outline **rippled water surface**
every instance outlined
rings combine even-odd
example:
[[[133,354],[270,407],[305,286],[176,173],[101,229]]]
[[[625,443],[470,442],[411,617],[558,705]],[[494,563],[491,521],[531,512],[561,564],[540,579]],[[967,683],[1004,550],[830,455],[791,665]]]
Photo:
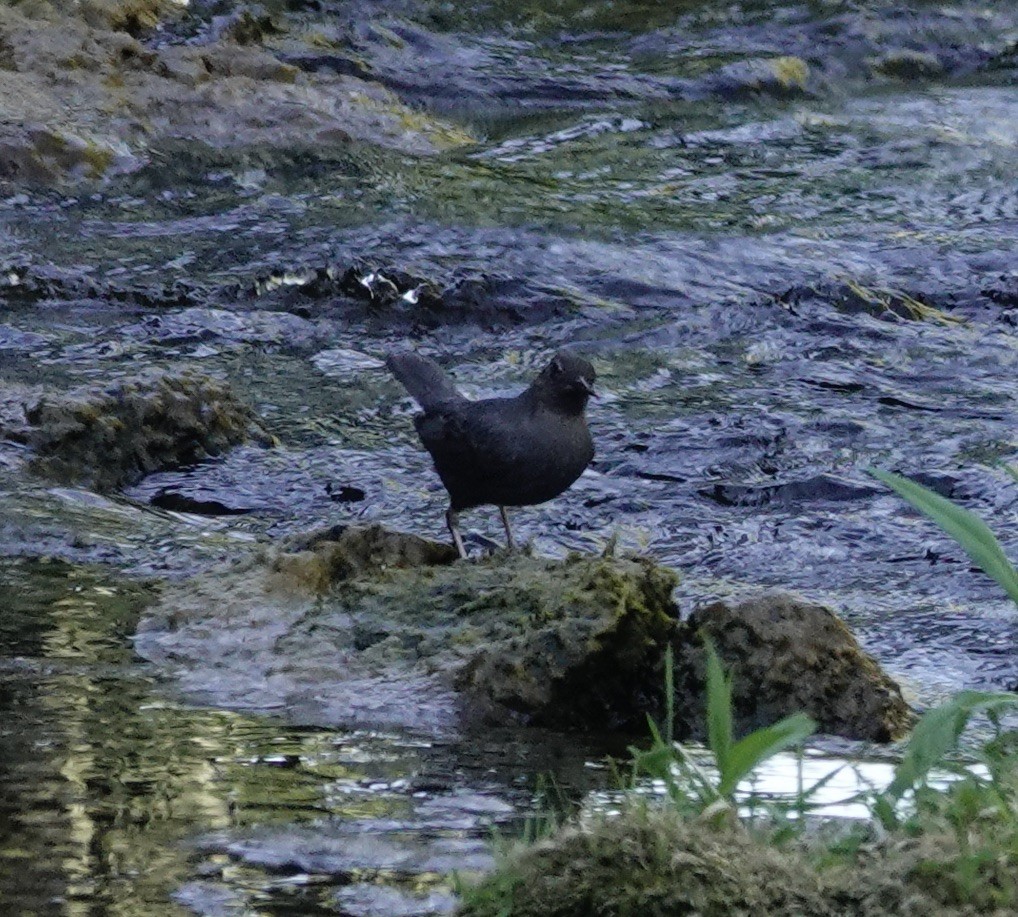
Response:
[[[681,570],[680,605],[757,586],[785,586],[832,605],[920,705],[962,688],[1000,689],[1018,680],[1016,611],[953,543],[864,474],[874,464],[908,473],[982,515],[1018,559],[1018,487],[996,464],[1017,461],[1015,397],[1018,392],[1018,100],[1013,3],[895,4],[860,12],[839,4],[395,4],[362,15],[341,4],[266,4],[291,29],[265,40],[277,55],[307,68],[306,30],[427,114],[444,117],[474,141],[428,157],[361,145],[329,150],[157,148],[143,170],[79,191],[0,189],[0,379],[8,385],[62,388],[183,364],[227,379],[281,440],[278,449],[240,448],[219,461],[153,475],[121,494],[101,496],[28,476],[23,446],[0,443],[0,912],[31,914],[398,914],[448,910],[451,869],[485,869],[489,827],[518,828],[540,775],[551,773],[572,796],[606,783],[595,762],[617,742],[509,734],[445,746],[420,737],[301,728],[286,712],[196,709],[132,654],[131,632],[162,577],[185,578],[273,538],[336,522],[371,520],[442,537],[443,491],[412,431],[410,401],[379,365],[387,349],[409,342],[440,359],[472,397],[517,392],[561,343],[578,346],[596,363],[600,396],[589,412],[598,452],[593,468],[560,500],[515,514],[517,530],[545,553],[599,549],[612,537]],[[202,42],[218,27],[210,4],[197,4],[192,18],[151,40]],[[469,544],[480,549],[500,534],[494,513],[468,514]],[[378,274],[423,297],[382,297]]]

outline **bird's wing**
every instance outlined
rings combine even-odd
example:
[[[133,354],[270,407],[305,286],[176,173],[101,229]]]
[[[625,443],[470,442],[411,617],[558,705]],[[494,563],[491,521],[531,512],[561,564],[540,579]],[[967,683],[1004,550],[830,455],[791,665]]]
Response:
[[[435,362],[412,351],[390,354],[386,357],[386,364],[390,370],[426,412],[446,403],[467,401],[457,390],[448,376]]]
[[[459,474],[471,477],[477,475],[486,477],[514,473],[519,476],[521,463],[527,465],[527,445],[533,438],[532,419],[530,415],[513,408],[516,399],[491,399],[483,401],[463,400],[457,403],[446,403],[417,417],[416,426],[422,441],[439,466],[455,467]]]

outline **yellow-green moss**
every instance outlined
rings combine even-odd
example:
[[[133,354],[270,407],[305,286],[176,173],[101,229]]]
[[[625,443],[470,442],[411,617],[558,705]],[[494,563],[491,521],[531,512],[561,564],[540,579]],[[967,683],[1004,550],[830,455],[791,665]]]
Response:
[[[771,60],[771,66],[776,80],[788,90],[797,89],[806,90],[811,72],[809,66],[803,59],[793,56],[781,56]]]

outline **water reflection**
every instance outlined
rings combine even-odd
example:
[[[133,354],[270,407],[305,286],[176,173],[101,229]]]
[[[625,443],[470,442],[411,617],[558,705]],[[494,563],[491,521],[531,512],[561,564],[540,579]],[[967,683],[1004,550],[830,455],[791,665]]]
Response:
[[[4,650],[0,668],[0,797],[0,900],[2,913],[105,913],[151,915],[184,913],[169,897],[187,870],[191,852],[180,843],[199,825],[220,830],[345,813],[345,795],[323,793],[323,787],[366,778],[386,778],[406,765],[370,751],[370,742],[346,737],[346,751],[331,735],[290,729],[225,712],[186,709],[160,699],[151,681],[128,668],[132,656],[127,639],[147,592],[144,588],[109,584],[91,574],[59,564],[4,563],[0,571],[0,644]],[[349,808],[362,816],[368,807],[356,797]]]
[[[873,817],[872,798],[890,787],[898,760],[895,754],[887,751],[868,754],[858,748],[841,754],[815,748],[797,752],[782,752],[767,759],[737,786],[736,795],[741,815],[748,820],[759,816],[765,820],[776,811],[785,812],[792,819],[807,818],[812,822],[870,822]],[[600,791],[589,794],[583,810],[590,816],[615,813],[626,800],[628,794],[617,791]],[[696,768],[716,781],[719,777],[712,754],[704,747],[684,743],[683,752]],[[637,795],[662,801],[668,799],[664,781],[647,780],[637,784],[634,790]],[[941,789],[960,777],[955,773],[936,769],[930,772],[929,786]],[[986,779],[990,774],[984,765],[972,763],[970,768],[973,775]],[[907,810],[910,798],[907,794],[900,807],[903,813]]]
[[[402,735],[298,728],[273,719],[183,706],[134,659],[128,638],[151,589],[63,563],[2,560],[0,564],[0,814],[0,913],[158,917],[235,909],[258,914],[318,913],[379,914],[444,912],[451,907],[450,872],[482,870],[491,865],[488,843],[493,825],[512,831],[529,809],[534,774],[557,772],[568,794],[581,794],[596,780],[582,765],[597,750],[552,735],[493,734],[466,747],[448,747]]]

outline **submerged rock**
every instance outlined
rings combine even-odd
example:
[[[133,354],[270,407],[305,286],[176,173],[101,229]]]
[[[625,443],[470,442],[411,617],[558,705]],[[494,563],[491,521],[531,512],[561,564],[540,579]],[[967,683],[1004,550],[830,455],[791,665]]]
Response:
[[[689,731],[699,731],[704,721],[703,689],[706,655],[700,640],[709,637],[726,668],[732,672],[734,713],[737,730],[743,734],[802,710],[817,721],[822,731],[851,738],[886,742],[901,737],[912,723],[912,714],[897,685],[860,646],[848,628],[830,609],[781,593],[767,593],[736,604],[717,602],[695,610],[676,644],[676,693],[683,700],[676,705]]]
[[[30,464],[34,471],[62,483],[78,483],[99,491],[110,491],[159,469],[192,463],[223,453],[226,449],[252,438],[266,446],[273,441],[251,409],[238,400],[226,383],[201,374],[151,372],[103,386],[92,386],[57,394],[8,391],[0,418],[0,435],[26,444],[34,452]]]
[[[868,60],[867,63],[874,74],[902,80],[922,80],[935,78],[943,74],[944,66],[936,54],[908,49],[899,49]]]
[[[433,733],[454,733],[477,723],[525,723],[601,730],[642,720],[645,696],[659,689],[658,660],[676,624],[671,596],[676,574],[649,561],[571,555],[564,560],[501,555],[474,562],[449,563],[456,556],[449,546],[372,527],[317,535],[208,578],[173,586],[139,628],[136,648],[144,657],[173,666],[186,688],[213,702],[235,706],[284,706],[297,720],[365,726],[398,726]]]
[[[187,6],[173,0],[87,0],[66,8],[45,3],[0,5],[0,96],[4,103],[4,117],[0,123],[0,181],[35,184],[98,179],[143,167],[152,147],[181,139],[218,148],[257,147],[316,149],[348,146],[351,138],[405,151],[427,153],[469,141],[465,133],[404,106],[395,95],[373,82],[334,72],[306,72],[286,63],[269,50],[252,44],[260,33],[244,28],[225,31],[219,40],[198,47],[148,37],[166,14],[184,15]]]
[[[816,91],[816,78],[806,61],[792,55],[770,58],[756,58],[743,60],[727,65],[708,75],[696,86],[694,94],[705,92],[729,100],[768,96],[779,98],[791,98],[810,95]]]

